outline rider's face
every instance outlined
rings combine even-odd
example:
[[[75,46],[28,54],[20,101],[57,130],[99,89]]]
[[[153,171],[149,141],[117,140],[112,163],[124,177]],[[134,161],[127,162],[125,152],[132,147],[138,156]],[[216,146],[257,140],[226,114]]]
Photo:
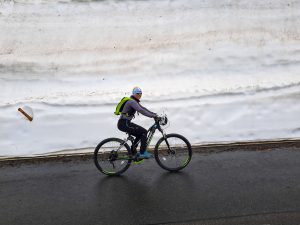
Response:
[[[142,95],[143,94],[136,94],[137,99],[141,99]]]

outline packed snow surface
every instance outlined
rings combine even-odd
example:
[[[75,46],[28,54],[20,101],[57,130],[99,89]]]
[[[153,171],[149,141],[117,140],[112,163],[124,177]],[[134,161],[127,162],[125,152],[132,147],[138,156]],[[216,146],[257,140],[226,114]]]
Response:
[[[121,98],[129,95],[134,85],[143,89],[142,105],[157,113],[166,113],[171,121],[170,126],[166,129],[167,133],[175,132],[186,136],[193,144],[286,138],[300,138],[300,1],[291,0],[253,1],[198,0],[94,1],[17,0],[0,2],[0,156],[20,156],[49,153],[67,149],[75,149],[93,147],[104,138],[113,136],[124,138],[125,134],[116,129],[118,117],[113,114],[116,105]],[[135,119],[136,123],[148,127],[153,123],[152,119],[140,116]],[[33,118],[32,123],[19,112],[18,108],[24,108]]]

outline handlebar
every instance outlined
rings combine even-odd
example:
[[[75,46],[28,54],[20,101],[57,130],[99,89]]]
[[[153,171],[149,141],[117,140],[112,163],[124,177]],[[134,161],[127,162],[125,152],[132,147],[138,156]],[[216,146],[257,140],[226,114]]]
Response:
[[[154,116],[154,120],[157,124],[161,119],[161,117],[157,116],[155,118]]]
[[[165,115],[155,117],[154,119],[156,123],[159,123],[159,125],[165,125],[169,122],[168,121],[167,115],[163,114]]]

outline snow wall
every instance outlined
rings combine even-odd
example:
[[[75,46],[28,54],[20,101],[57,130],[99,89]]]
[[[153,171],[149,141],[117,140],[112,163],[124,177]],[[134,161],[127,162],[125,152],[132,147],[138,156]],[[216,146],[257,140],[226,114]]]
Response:
[[[300,137],[300,1],[274,0],[270,1],[254,0],[209,0],[87,1],[35,1],[19,0],[17,1],[0,1],[0,156],[20,156],[49,153],[67,149],[75,149],[93,147],[104,138],[114,136],[124,138],[125,134],[117,130],[116,126],[118,118],[113,113],[117,102],[124,96],[128,96],[134,86],[140,86],[143,91],[142,104],[154,112],[167,114],[171,122],[166,132],[176,132],[184,135],[194,144],[227,142]],[[141,125],[147,127],[154,123],[151,119],[139,116],[134,121]],[[34,117],[32,123],[19,112],[18,107],[24,109]]]

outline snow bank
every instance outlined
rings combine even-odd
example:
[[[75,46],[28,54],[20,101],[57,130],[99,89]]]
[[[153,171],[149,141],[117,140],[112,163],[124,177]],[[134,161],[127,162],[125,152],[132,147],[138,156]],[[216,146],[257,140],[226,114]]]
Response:
[[[172,124],[166,131],[182,133],[193,143],[289,138],[300,138],[300,1],[290,1],[276,0],[271,3],[264,1],[186,1],[182,0],[170,1],[102,1],[98,2],[54,1],[20,1],[6,1],[0,3],[0,156],[17,156],[47,153],[67,149],[93,147],[102,139],[112,136],[125,137],[116,127],[117,119],[113,114],[117,100],[130,93],[133,86],[139,86],[144,90],[143,105],[156,112],[166,112]],[[17,109],[25,106],[30,107],[34,114],[34,120],[30,123]],[[153,121],[145,118],[137,118],[135,122],[149,127]]]

